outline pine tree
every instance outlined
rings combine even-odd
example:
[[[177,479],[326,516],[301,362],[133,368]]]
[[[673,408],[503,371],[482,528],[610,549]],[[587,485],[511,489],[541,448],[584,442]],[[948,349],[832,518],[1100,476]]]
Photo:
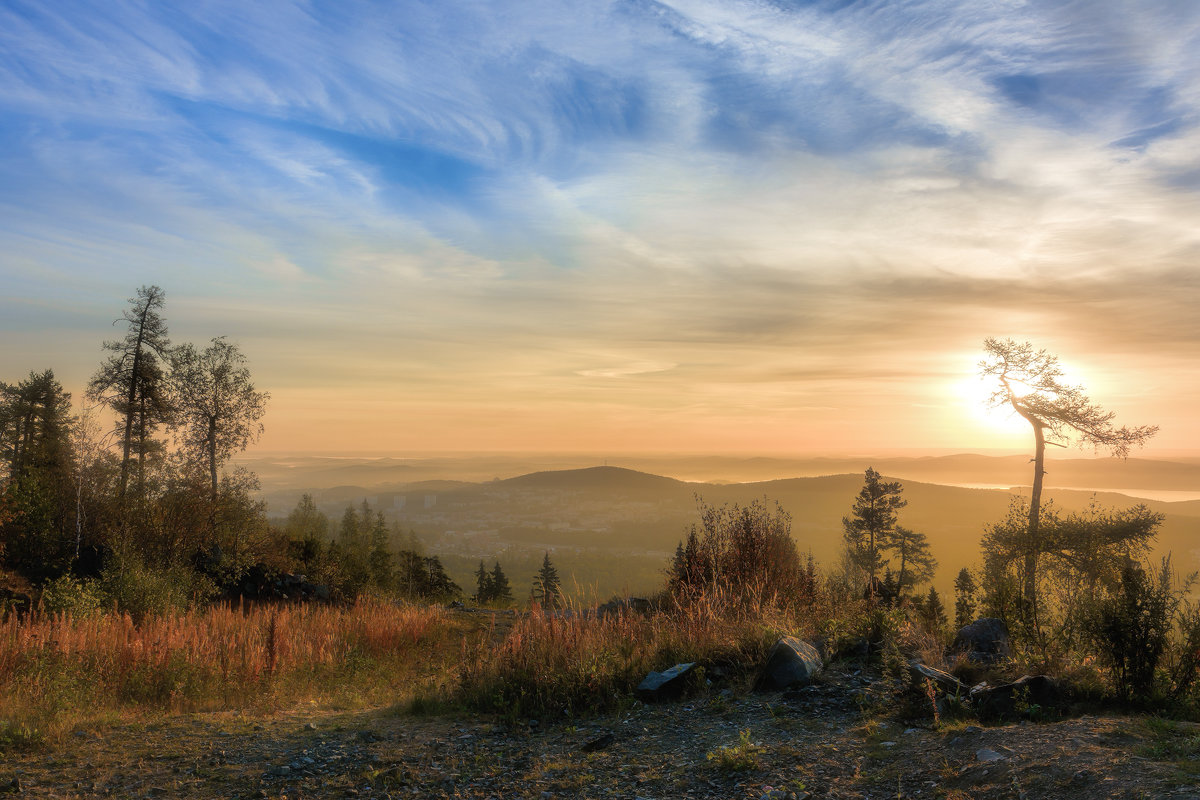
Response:
[[[511,603],[513,599],[511,588],[507,577],[502,570],[498,561],[495,561],[493,571],[492,569],[490,586],[492,593],[492,598],[493,602],[502,603]]]
[[[854,503],[851,516],[843,518],[844,537],[850,561],[862,571],[867,581],[868,595],[874,598],[878,593],[878,573],[887,563],[884,552],[894,541],[898,510],[907,505],[907,501],[901,499],[902,487],[899,482],[886,482],[881,480],[881,475],[872,468],[868,468],[865,473],[865,482]]]
[[[289,540],[292,553],[301,564],[305,570],[310,570],[319,559],[327,544],[329,520],[317,507],[311,494],[305,493],[294,509],[289,514],[285,527]]]
[[[530,598],[544,608],[555,609],[561,607],[562,601],[560,582],[557,572],[550,560],[548,552],[545,552],[543,564],[535,576]]]
[[[370,550],[368,558],[368,564],[372,582],[378,589],[389,590],[393,587],[394,578],[389,533],[383,511],[376,511],[376,515],[370,534]]]
[[[139,495],[144,482],[145,457],[151,446],[149,438],[155,427],[169,419],[171,412],[161,363],[168,358],[170,346],[166,324],[160,315],[165,299],[165,293],[157,286],[142,286],[130,300],[131,308],[122,315],[128,326],[124,340],[104,342],[103,348],[112,354],[89,381],[88,398],[105,402],[118,416],[117,430],[122,440],[122,454],[119,484],[119,499],[125,498],[132,455],[137,454]]]
[[[437,556],[431,556],[424,559],[425,575],[425,581],[420,593],[422,597],[429,600],[446,601],[460,596],[462,592],[461,588],[449,576]]]
[[[487,570],[483,560],[481,559],[478,569],[475,573],[477,584],[477,590],[474,599],[477,604],[482,605],[486,604],[492,601],[493,597],[493,586],[491,575]]]
[[[944,630],[948,623],[945,608],[935,587],[931,586],[920,608],[920,614],[924,621],[933,629],[939,631]]]
[[[903,595],[904,591],[932,579],[938,561],[932,556],[926,535],[898,525],[894,528],[894,536],[889,549],[893,551],[899,559],[899,567],[896,578],[898,595]]]
[[[969,570],[964,566],[958,574],[955,580],[954,585],[956,595],[955,606],[955,627],[960,629],[970,624],[974,621],[976,609],[976,598],[977,584]]]

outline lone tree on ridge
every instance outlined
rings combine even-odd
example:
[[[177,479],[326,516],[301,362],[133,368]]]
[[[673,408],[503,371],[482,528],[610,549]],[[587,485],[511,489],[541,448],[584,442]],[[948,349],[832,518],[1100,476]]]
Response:
[[[979,362],[981,378],[995,378],[998,385],[990,397],[992,407],[1009,406],[1033,427],[1035,444],[1034,471],[1028,515],[1028,525],[1022,600],[1033,611],[1037,606],[1037,562],[1040,549],[1039,524],[1046,444],[1064,447],[1069,440],[1078,439],[1080,446],[1088,444],[1122,458],[1127,457],[1131,446],[1141,446],[1158,431],[1157,426],[1113,427],[1114,412],[1107,412],[1090,400],[1082,386],[1066,384],[1057,357],[1043,349],[1035,350],[1031,343],[987,338],[984,343],[986,357]]]

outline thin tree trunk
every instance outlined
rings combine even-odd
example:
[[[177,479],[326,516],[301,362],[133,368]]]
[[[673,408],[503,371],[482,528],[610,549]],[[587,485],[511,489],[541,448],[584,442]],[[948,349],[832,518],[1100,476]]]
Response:
[[[207,448],[208,448],[210,480],[210,530],[214,541],[216,541],[216,515],[218,491],[217,459],[215,450],[216,424],[215,419],[210,419],[209,422]]]
[[[1023,599],[1031,613],[1036,617],[1037,603],[1037,563],[1041,545],[1040,538],[1040,506],[1043,484],[1045,452],[1045,442],[1043,428],[1038,422],[1030,419],[1035,435],[1035,447],[1034,470],[1028,519],[1027,548],[1025,555],[1025,570],[1023,592]]]

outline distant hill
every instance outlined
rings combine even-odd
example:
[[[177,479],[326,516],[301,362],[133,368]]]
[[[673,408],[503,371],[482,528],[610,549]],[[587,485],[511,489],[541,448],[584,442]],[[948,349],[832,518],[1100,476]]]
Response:
[[[550,490],[602,493],[615,492],[640,494],[669,492],[687,490],[688,484],[675,479],[618,467],[605,466],[554,471],[541,471],[491,483],[490,488],[507,487],[534,488]]]
[[[737,483],[689,482],[618,466],[590,467],[535,471],[509,478],[481,481],[427,480],[313,490],[319,506],[335,522],[346,505],[367,499],[400,525],[417,531],[434,551],[453,555],[465,574],[455,578],[466,581],[479,558],[499,557],[523,562],[548,549],[571,561],[576,577],[583,582],[601,581],[597,591],[650,591],[661,583],[661,569],[676,545],[699,520],[697,503],[745,505],[760,499],[777,502],[792,516],[793,534],[800,549],[826,565],[835,565],[842,551],[842,523],[863,483],[862,471]],[[877,460],[886,478],[902,481],[907,507],[900,512],[901,524],[927,534],[939,566],[934,585],[947,594],[959,568],[979,564],[979,542],[987,527],[1003,519],[1014,496],[1029,489],[970,488],[914,479],[911,473],[922,469],[956,478],[992,476],[1009,469],[1028,471],[1028,461],[965,455],[926,459]],[[1143,504],[1166,517],[1157,544],[1159,553],[1172,552],[1180,571],[1200,569],[1200,500],[1173,502],[1142,500],[1117,492],[1050,488],[1046,499],[1065,510],[1082,510],[1093,502],[1111,509]],[[1197,465],[1141,461],[1123,462],[1052,462],[1051,469],[1058,475],[1073,469],[1086,483],[1100,483],[1102,474],[1135,483],[1148,475],[1183,475]],[[276,515],[283,516],[297,503],[298,490],[276,490],[267,496]],[[1115,465],[1131,464],[1131,475],[1111,472]],[[885,469],[896,460],[908,475]],[[842,460],[825,459],[823,466],[842,464]],[[588,564],[596,564],[597,575],[589,574]]]

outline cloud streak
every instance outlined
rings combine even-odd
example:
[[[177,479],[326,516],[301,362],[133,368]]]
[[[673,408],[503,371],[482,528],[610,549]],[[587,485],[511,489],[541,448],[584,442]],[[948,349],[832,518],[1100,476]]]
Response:
[[[181,8],[128,3],[7,4],[0,12],[0,263],[6,333],[30,345],[2,361],[6,378],[52,365],[82,386],[99,347],[75,323],[110,319],[137,284],[167,287],[176,335],[204,339],[221,332],[242,340],[265,384],[294,390],[294,407],[274,410],[298,448],[319,396],[394,389],[398,416],[460,407],[472,435],[482,435],[488,405],[555,420],[554,432],[586,423],[598,432],[562,442],[565,448],[635,429],[658,445],[697,441],[687,425],[713,430],[714,449],[795,412],[797,430],[848,432],[836,414],[872,418],[861,435],[869,443],[888,432],[886,392],[914,408],[941,406],[935,395],[985,335],[1032,337],[1078,355],[1103,374],[1150,365],[1149,384],[1178,387],[1177,405],[1145,405],[1180,440],[1200,433],[1181,409],[1200,399],[1179,375],[1200,342],[1195,316],[1200,230],[1200,12],[1178,3],[778,3],[623,0],[583,4],[307,3],[217,3]],[[553,447],[552,435],[515,425],[509,444]],[[432,425],[425,448],[461,435]],[[908,430],[939,424],[914,410]],[[382,439],[404,448],[399,428]]]

